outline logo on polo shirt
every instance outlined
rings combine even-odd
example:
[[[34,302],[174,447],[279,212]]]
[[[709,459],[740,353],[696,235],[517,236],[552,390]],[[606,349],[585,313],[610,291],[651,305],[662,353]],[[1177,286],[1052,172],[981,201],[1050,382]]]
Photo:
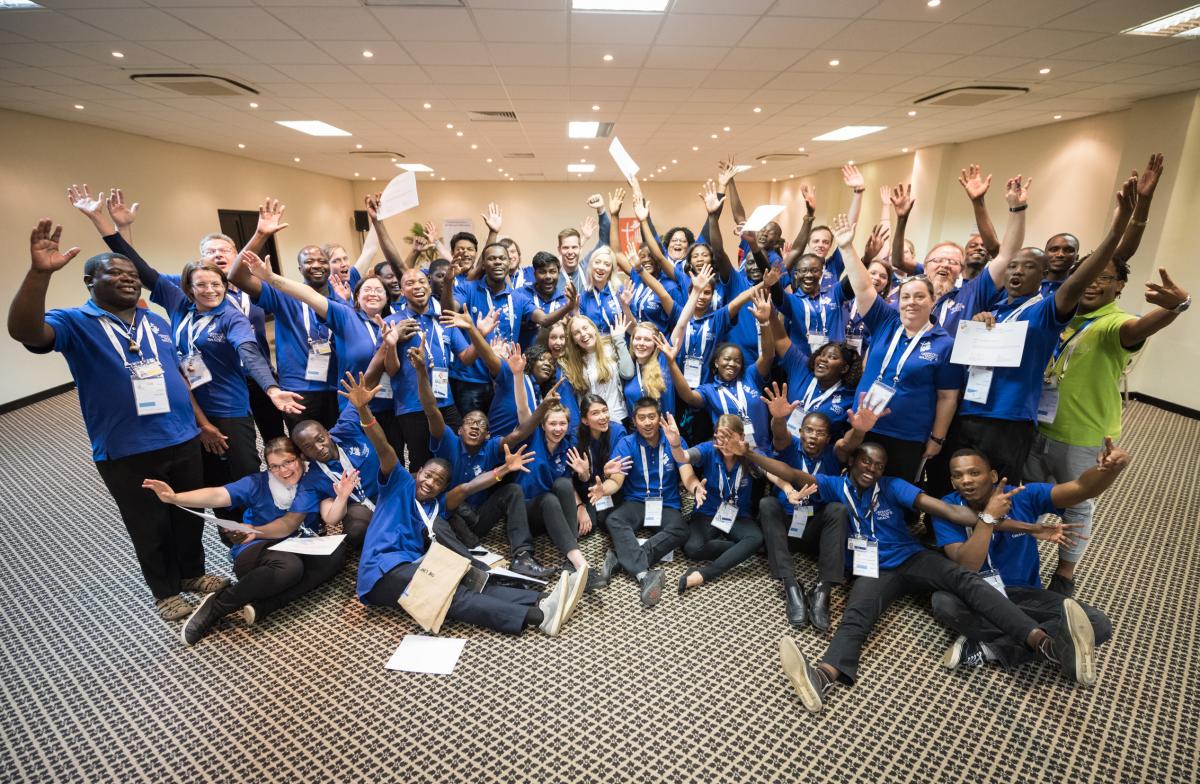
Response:
[[[883,508],[881,509],[877,509],[875,515],[877,520],[885,520],[889,519],[892,515],[892,510],[888,508]]]
[[[366,455],[367,451],[365,448],[357,446],[344,446],[343,448],[347,454],[357,457],[362,457]]]
[[[922,352],[930,352],[932,344],[931,341],[923,341],[919,349]]]

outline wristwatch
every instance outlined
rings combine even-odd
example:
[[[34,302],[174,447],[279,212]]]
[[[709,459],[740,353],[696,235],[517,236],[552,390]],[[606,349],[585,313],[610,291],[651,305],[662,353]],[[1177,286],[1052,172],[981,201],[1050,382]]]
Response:
[[[940,446],[944,446],[946,440],[944,437],[940,438],[931,434],[928,438]]]
[[[998,519],[986,512],[980,512],[976,515],[980,521],[990,526],[994,527],[1000,523],[1002,519]]]
[[[1173,309],[1172,308],[1172,312],[1176,314],[1181,314],[1187,310],[1190,306],[1192,299],[1193,298],[1189,295],[1186,299]]]

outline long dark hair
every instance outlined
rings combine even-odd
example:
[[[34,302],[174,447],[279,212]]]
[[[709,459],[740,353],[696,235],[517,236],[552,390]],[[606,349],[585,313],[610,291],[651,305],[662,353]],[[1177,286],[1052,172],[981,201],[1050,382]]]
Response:
[[[577,439],[580,451],[588,453],[591,459],[591,471],[593,477],[600,475],[604,465],[610,459],[610,438],[606,437],[594,439],[589,426],[586,422],[587,413],[593,405],[598,404],[608,407],[607,401],[601,396],[594,393],[586,393],[580,401],[580,420]],[[610,417],[610,429],[614,426]]]

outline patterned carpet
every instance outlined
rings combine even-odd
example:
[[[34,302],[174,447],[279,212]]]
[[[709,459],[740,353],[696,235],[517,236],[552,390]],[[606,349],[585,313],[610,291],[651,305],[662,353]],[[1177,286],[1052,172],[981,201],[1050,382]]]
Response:
[[[777,666],[777,641],[787,632],[782,602],[759,556],[715,583],[679,598],[672,586],[687,564],[681,553],[668,569],[669,592],[657,609],[643,611],[628,577],[586,600],[557,640],[531,633],[511,638],[450,624],[442,633],[469,639],[454,675],[443,677],[388,672],[383,666],[404,634],[416,628],[398,612],[364,609],[352,596],[352,570],[254,629],[228,618],[216,633],[191,650],[154,613],[115,509],[90,462],[73,392],[0,417],[0,603],[0,687],[3,703],[0,781],[268,781],[289,780],[504,781],[973,781],[1195,781],[1200,767],[1200,691],[1197,687],[1200,489],[1200,422],[1131,402],[1123,444],[1135,455],[1132,467],[1098,506],[1098,530],[1078,577],[1078,595],[1111,615],[1116,637],[1098,653],[1100,680],[1094,689],[1075,688],[1046,666],[945,673],[937,664],[952,636],[910,601],[886,614],[865,652],[859,686],[838,689],[821,717],[805,714]],[[207,542],[211,569],[227,573],[229,563],[211,531]],[[818,656],[826,642],[810,630],[797,635],[803,653]],[[597,564],[606,544],[602,534],[585,539],[584,552]],[[815,577],[812,561],[797,555],[805,582]],[[552,563],[548,541],[540,538],[539,556]]]

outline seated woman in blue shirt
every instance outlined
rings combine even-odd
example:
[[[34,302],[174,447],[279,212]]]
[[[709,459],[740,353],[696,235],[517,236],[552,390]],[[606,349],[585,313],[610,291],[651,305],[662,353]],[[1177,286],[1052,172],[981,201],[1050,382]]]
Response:
[[[344,563],[347,550],[344,540],[331,555],[303,555],[269,549],[279,540],[298,535],[316,535],[319,527],[316,505],[309,505],[303,495],[297,500],[297,492],[306,468],[301,453],[289,438],[275,438],[265,446],[263,454],[268,470],[244,477],[230,484],[176,493],[165,481],[145,479],[142,486],[153,491],[161,502],[195,508],[245,507],[242,522],[259,530],[254,535],[231,531],[230,536],[236,543],[229,549],[237,582],[205,597],[183,626],[181,636],[185,644],[194,645],[210,632],[223,617],[239,610],[248,625],[260,622],[271,613],[332,578]],[[337,485],[337,500],[343,504],[354,486],[353,478],[344,477]]]
[[[847,413],[855,402],[857,386],[862,375],[862,360],[857,351],[840,341],[827,342],[821,348],[807,356],[785,335],[776,341],[776,352],[786,378],[789,401],[800,404],[786,425],[793,436],[799,435],[800,425],[806,415],[813,412],[820,412],[830,419],[835,437],[846,429]]]
[[[589,488],[608,474],[630,469],[633,461],[609,460],[618,441],[627,434],[622,424],[611,420],[608,405],[602,397],[594,394],[586,394],[581,402],[581,417],[575,438],[575,444],[568,452],[568,463],[573,473],[574,488],[580,502],[576,509],[576,517],[580,536],[585,535],[598,525],[603,525],[609,513],[621,500],[606,496],[594,505],[589,497]]]

